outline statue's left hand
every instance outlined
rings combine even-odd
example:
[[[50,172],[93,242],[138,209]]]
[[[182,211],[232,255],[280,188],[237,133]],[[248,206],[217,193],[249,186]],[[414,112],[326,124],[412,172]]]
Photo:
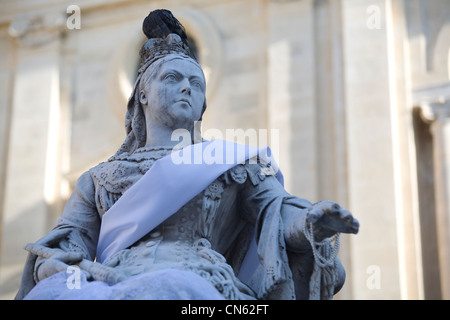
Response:
[[[359,224],[358,220],[354,218],[350,212],[344,209],[337,203],[330,201],[320,201],[320,202],[313,204],[308,210],[306,221],[312,224],[316,235],[320,238],[330,237],[336,233],[351,233],[356,234],[359,230]]]
[[[37,270],[36,277],[40,281],[51,276],[56,273],[63,271],[67,271],[70,265],[77,264],[83,259],[82,253],[70,252],[62,252],[60,253],[54,254],[53,256],[47,259],[41,259],[42,263],[37,266]]]

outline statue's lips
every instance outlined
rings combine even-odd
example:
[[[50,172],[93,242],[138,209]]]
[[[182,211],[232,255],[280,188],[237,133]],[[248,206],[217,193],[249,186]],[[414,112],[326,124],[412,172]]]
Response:
[[[179,102],[183,102],[188,104],[190,108],[191,106],[191,102],[187,99],[181,99],[177,101]]]

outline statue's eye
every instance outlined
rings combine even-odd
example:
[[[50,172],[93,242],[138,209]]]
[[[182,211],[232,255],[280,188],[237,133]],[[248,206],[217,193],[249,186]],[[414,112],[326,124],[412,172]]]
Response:
[[[192,87],[193,86],[197,88],[202,89],[202,85],[200,81],[192,81],[191,85],[192,83]]]
[[[164,78],[164,80],[173,81],[177,80],[177,78],[175,74],[169,73],[171,74],[167,74]]]

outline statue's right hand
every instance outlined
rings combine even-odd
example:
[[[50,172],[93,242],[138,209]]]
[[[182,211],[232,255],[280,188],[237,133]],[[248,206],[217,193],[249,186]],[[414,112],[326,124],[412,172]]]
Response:
[[[36,275],[38,281],[40,281],[51,276],[56,273],[63,271],[67,271],[68,267],[71,265],[79,263],[83,258],[82,253],[72,252],[62,252],[54,255],[50,258],[41,260],[37,262],[37,266]]]

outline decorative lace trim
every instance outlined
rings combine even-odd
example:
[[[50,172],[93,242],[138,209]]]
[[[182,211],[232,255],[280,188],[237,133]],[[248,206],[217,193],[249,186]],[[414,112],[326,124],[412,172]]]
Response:
[[[165,147],[143,147],[130,154],[126,152],[112,157],[107,161],[100,164],[90,170],[91,175],[95,180],[97,185],[104,188],[107,192],[117,194],[122,194],[132,185],[144,175],[153,165],[155,161],[164,157],[170,153],[173,148]]]
[[[112,156],[108,161],[109,162],[117,160],[128,161],[138,162],[148,160],[157,160],[167,155],[172,151],[179,148],[165,147],[161,146],[159,147],[144,147],[137,149],[134,153],[130,154],[127,152]]]
[[[211,245],[207,239],[198,239],[194,245],[199,255],[203,258],[211,262],[211,266],[207,264],[193,269],[191,270],[193,271],[201,276],[208,281],[228,300],[236,300],[243,298],[242,292],[250,296],[254,295],[248,288],[243,286],[237,279],[231,266],[227,263],[225,258],[217,252],[211,249]]]

